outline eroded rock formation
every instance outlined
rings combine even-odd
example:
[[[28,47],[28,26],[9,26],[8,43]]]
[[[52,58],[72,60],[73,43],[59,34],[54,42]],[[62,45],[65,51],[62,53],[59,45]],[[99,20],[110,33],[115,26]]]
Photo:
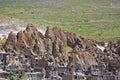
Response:
[[[93,55],[97,49],[96,44],[91,40],[80,36],[72,32],[67,32],[63,31],[60,27],[56,27],[52,29],[49,27],[48,26],[45,35],[42,35],[42,33],[40,33],[34,25],[30,24],[29,24],[25,30],[23,31],[18,32],[16,36],[12,31],[9,35],[5,45],[5,50],[8,51],[12,51],[16,53],[17,54],[24,54],[25,56],[29,56],[31,57],[40,55],[44,56],[46,61],[49,60],[53,60],[57,65],[58,66],[72,66],[73,60],[74,57],[75,65],[79,65],[79,67],[83,68],[84,66],[89,67],[91,65],[95,65],[97,64],[97,60],[96,59]],[[68,47],[68,46],[72,48],[73,49],[70,55],[69,56],[67,51],[66,53],[66,47]],[[69,59],[71,56],[72,60]],[[75,55],[72,55],[73,54]]]

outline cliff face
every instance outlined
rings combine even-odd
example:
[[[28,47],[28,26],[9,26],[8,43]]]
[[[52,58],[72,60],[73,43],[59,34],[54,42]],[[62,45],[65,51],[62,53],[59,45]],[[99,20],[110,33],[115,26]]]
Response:
[[[11,51],[17,54],[21,54],[26,55],[31,57],[35,56],[40,55],[44,56],[46,61],[49,60],[51,60],[55,62],[57,66],[72,66],[73,64],[73,59],[75,63],[75,64],[82,68],[83,67],[87,67],[91,65],[96,65],[97,63],[96,59],[93,55],[97,49],[96,45],[93,41],[83,37],[79,36],[76,34],[72,32],[67,32],[63,31],[60,27],[56,27],[52,29],[49,27],[48,26],[45,34],[46,35],[44,35],[38,31],[34,25],[30,24],[29,24],[25,30],[23,31],[18,32],[16,36],[12,31],[9,35],[7,41],[6,39],[5,50],[7,51]],[[72,48],[72,50],[71,54],[66,51],[66,50],[68,46]]]

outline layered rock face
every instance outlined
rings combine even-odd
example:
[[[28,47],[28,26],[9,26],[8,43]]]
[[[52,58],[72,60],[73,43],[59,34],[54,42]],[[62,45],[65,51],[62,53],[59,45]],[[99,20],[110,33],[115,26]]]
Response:
[[[92,55],[96,52],[97,48],[95,42],[91,40],[80,36],[72,32],[67,32],[63,31],[60,27],[56,27],[52,29],[49,27],[48,26],[45,35],[39,32],[35,26],[31,24],[30,23],[24,31],[22,31],[18,32],[16,36],[12,31],[9,35],[5,45],[5,50],[9,52],[11,51],[17,54],[23,54],[23,55],[31,57],[31,58],[35,56],[42,55],[45,59],[45,61],[51,60],[55,62],[56,66],[73,66],[73,62],[75,62],[75,65],[77,65],[82,68],[86,66],[87,67],[89,67],[91,65],[96,65],[97,63],[97,62],[96,58]],[[70,53],[66,51],[67,47],[71,47],[72,49],[71,53]]]

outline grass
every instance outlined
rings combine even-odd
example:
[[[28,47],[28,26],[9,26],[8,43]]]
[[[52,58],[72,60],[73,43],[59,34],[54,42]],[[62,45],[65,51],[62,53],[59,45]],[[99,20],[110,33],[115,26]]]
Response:
[[[0,40],[0,45],[4,46],[5,44],[5,40]]]
[[[102,41],[117,40],[120,36],[119,37],[120,31],[120,1],[118,0],[68,0],[70,1],[66,0],[0,0],[0,14],[9,17],[14,18],[27,22],[37,24],[41,26],[41,28],[45,28],[47,26],[61,26],[64,30],[68,31],[72,31],[82,36],[86,36],[89,38],[90,38]]]
[[[73,49],[70,47],[68,46],[67,45],[66,50],[67,53],[72,52]]]

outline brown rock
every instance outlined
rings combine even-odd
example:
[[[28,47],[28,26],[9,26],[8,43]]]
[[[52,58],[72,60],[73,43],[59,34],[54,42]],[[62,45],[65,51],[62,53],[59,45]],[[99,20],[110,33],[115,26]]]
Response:
[[[39,38],[39,40],[35,40],[35,44],[34,47],[33,52],[38,55],[44,55],[46,51],[45,47],[44,40]]]
[[[62,30],[60,29],[62,28],[56,27],[52,29],[51,30],[48,26],[47,29],[45,36],[46,37],[48,42],[47,43],[47,48],[46,48],[48,52],[46,53],[50,53],[55,57],[53,58],[58,58],[64,61],[67,61],[67,55],[66,50],[67,42],[66,44],[67,41],[65,32]]]
[[[7,51],[14,50],[15,46],[17,42],[17,38],[15,34],[12,32],[8,35],[8,39],[6,40],[5,47],[6,52]]]
[[[97,65],[98,64],[94,56],[87,52],[86,51],[84,51],[82,49],[77,46],[73,49],[73,53],[71,54],[72,60],[71,64],[67,65],[70,66],[70,65],[72,66],[73,65],[74,65],[74,67],[77,67],[82,69],[86,67],[87,68],[90,67],[91,65]],[[71,64],[73,64],[71,65]]]
[[[45,35],[44,37],[34,26],[35,25],[29,24],[25,30],[23,31],[18,32],[17,36],[12,33],[10,33],[8,38],[6,42],[5,49],[9,51],[9,49],[15,50],[17,53],[22,54],[29,56],[33,56],[31,57],[38,55],[40,56],[41,55],[45,57],[46,57],[46,61],[50,59],[52,59],[58,65],[65,66],[67,65],[69,60],[68,59],[68,53],[66,51],[66,47],[68,46],[72,48],[74,52],[76,60],[75,61],[77,64],[82,66],[89,65],[97,64],[97,63],[91,53],[95,52],[96,47],[95,43],[90,40],[79,36],[74,33],[70,32],[66,32],[61,29],[60,27],[56,27],[52,29],[48,27],[47,28]],[[86,60],[89,58],[90,58],[90,60]],[[84,51],[81,51],[82,50]],[[90,53],[87,53],[88,52]]]

